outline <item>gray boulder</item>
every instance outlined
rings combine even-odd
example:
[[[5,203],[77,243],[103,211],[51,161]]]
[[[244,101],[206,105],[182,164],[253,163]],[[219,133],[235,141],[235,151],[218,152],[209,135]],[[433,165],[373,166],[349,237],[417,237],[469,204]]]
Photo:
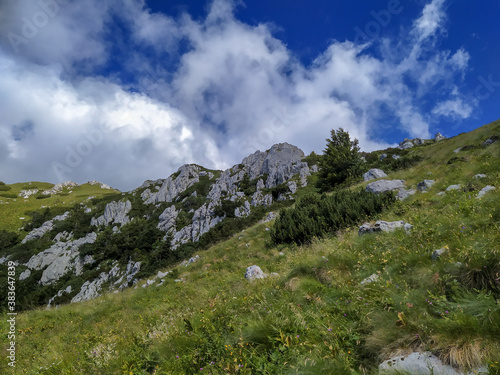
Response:
[[[129,213],[132,207],[131,202],[128,200],[124,202],[122,201],[118,202],[114,201],[106,205],[105,209],[104,214],[96,219],[92,217],[91,224],[92,226],[109,225],[110,223],[123,225],[129,222],[130,220],[127,214]]]
[[[18,196],[23,197],[25,199],[29,198],[32,194],[33,195],[37,194],[39,190],[37,188],[33,189],[21,190]]]
[[[399,155],[393,154],[392,157],[394,160],[400,159],[402,157]]]
[[[251,205],[254,206],[269,206],[273,203],[273,199],[271,194],[264,195],[261,191],[257,191],[257,192],[253,194],[252,199]]]
[[[454,184],[456,185],[451,185],[446,188],[446,191],[456,190],[460,189],[461,185],[459,184]]]
[[[360,284],[363,285],[365,285],[378,281],[379,277],[379,275],[375,273],[374,273],[362,281],[361,282]]]
[[[426,191],[436,182],[433,180],[424,180],[420,182],[419,182],[417,186],[417,190],[422,191]]]
[[[257,279],[263,279],[267,277],[267,275],[263,272],[259,266],[254,265],[247,268],[245,274],[245,278],[249,281],[253,281]]]
[[[382,193],[388,191],[394,191],[404,187],[404,180],[380,180],[373,182],[369,183],[366,187],[366,191],[374,193]]]
[[[420,138],[416,138],[413,140],[413,144],[416,145],[421,145],[425,143],[425,141]]]
[[[477,174],[472,177],[474,178],[485,178],[488,176],[485,174]]]
[[[404,188],[400,188],[398,191],[397,195],[396,193],[396,198],[400,200],[406,199],[408,197],[416,194],[416,190],[414,189],[410,189],[408,190]]]
[[[403,372],[408,374],[417,375],[457,375],[488,374],[488,370],[484,367],[467,372],[466,373],[458,371],[452,367],[444,364],[435,356],[429,352],[419,353],[421,352],[415,352],[408,355],[394,357],[384,362],[379,365],[379,373],[388,375],[394,373],[399,373]]]
[[[199,181],[199,173],[201,168],[198,165],[187,164],[180,167],[176,173],[165,180],[160,188],[158,192],[150,193],[145,202],[147,204],[154,204],[162,202],[171,202],[182,192]]]
[[[374,169],[371,169],[363,175],[363,177],[364,181],[368,181],[370,180],[382,178],[387,177],[387,176],[384,171],[380,170],[382,169],[372,168]]]
[[[26,270],[22,272],[19,276],[19,280],[22,281],[28,278],[31,274],[31,273],[30,269],[26,269]]]
[[[490,191],[495,190],[495,187],[490,185],[487,186],[480,190],[477,196],[477,198],[482,198],[486,193]]]
[[[432,253],[431,257],[433,260],[437,260],[438,259],[442,256],[448,252],[448,247],[446,246],[444,247],[436,250]]]
[[[73,303],[93,299],[101,295],[102,285],[109,280],[118,276],[120,272],[120,268],[116,265],[108,272],[102,272],[97,279],[95,279],[92,281],[86,281],[82,286],[78,294],[72,298],[71,303]]]
[[[159,217],[159,221],[158,228],[163,231],[167,232],[171,231],[175,229],[176,221],[178,214],[174,205],[172,205],[164,210],[164,211]]]
[[[403,228],[407,231],[411,230],[414,226],[403,221],[398,221],[390,222],[379,220],[372,225],[368,223],[363,224],[358,231],[358,235],[363,235],[368,233],[379,232],[391,232],[399,228]]]
[[[251,212],[251,207],[249,202],[247,201],[245,201],[243,206],[235,209],[235,216],[239,218],[249,216]]]
[[[380,155],[380,161],[383,161],[388,155],[384,153]]]
[[[488,138],[490,139],[487,139],[484,143],[483,141],[483,146],[488,146],[496,142],[496,139]]]
[[[456,149],[452,152],[456,153],[460,152],[462,149],[462,147],[460,147]]]
[[[447,138],[442,135],[442,134],[438,132],[435,136],[434,139],[435,142],[438,142],[445,139]]]
[[[57,221],[61,221],[65,220],[69,217],[70,213],[66,211],[63,215],[59,215],[50,220],[43,223],[40,227],[33,230],[22,240],[22,244],[34,239],[38,239],[42,237],[46,233],[50,231],[54,228],[54,222]]]
[[[406,138],[402,141],[404,142],[400,142],[398,148],[403,150],[408,149],[413,147],[414,145],[412,141]]]

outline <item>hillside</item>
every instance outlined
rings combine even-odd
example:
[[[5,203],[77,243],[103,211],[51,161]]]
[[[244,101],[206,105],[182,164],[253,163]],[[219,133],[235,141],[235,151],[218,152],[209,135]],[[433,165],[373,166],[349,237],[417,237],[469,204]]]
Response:
[[[188,164],[166,180],[146,181],[140,188],[128,193],[111,192],[90,185],[44,199],[4,197],[9,204],[1,205],[4,233],[0,257],[6,272],[7,261],[17,261],[16,276],[30,269],[30,273],[16,284],[20,308],[32,309],[16,316],[16,373],[74,374],[204,374],[376,374],[385,361],[401,357],[411,359],[414,353],[431,353],[441,362],[461,372],[500,373],[500,286],[500,182],[500,120],[465,134],[437,142],[426,141],[407,149],[403,147],[365,154],[366,168],[381,168],[388,176],[379,180],[403,180],[404,189],[398,189],[399,200],[368,219],[313,239],[311,244],[274,244],[279,219],[266,215],[297,203],[298,208],[315,193],[316,159],[287,144],[276,145],[266,152],[257,152],[227,171],[215,171]],[[377,220],[407,222],[412,226],[381,232],[370,229]],[[42,204],[55,206],[33,215],[25,230],[19,230],[21,216]],[[258,265],[267,277],[249,282],[244,276],[248,266]],[[32,232],[68,209],[67,218],[55,221],[38,237]],[[344,188],[353,192],[373,187],[373,181],[363,181]],[[59,309],[35,308],[49,301]],[[12,369],[2,360],[0,368],[5,374]],[[12,186],[12,194],[18,194],[25,184]],[[479,191],[488,186],[495,187],[478,198]],[[3,318],[0,328],[7,333],[9,324]],[[41,189],[52,188],[41,183],[31,183]],[[360,235],[359,228],[366,220],[365,233]],[[2,354],[6,358],[8,346],[4,344]],[[33,239],[22,244],[21,240],[31,235]],[[56,252],[57,260],[46,260]]]

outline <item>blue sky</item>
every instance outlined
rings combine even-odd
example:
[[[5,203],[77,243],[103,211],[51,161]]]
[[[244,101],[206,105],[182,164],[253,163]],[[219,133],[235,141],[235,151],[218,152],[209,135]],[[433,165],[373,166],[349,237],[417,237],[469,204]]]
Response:
[[[0,180],[7,182],[38,180],[53,182],[99,180],[123,190],[135,188],[146,179],[166,178],[183,163],[195,163],[214,168],[226,168],[241,161],[244,156],[280,142],[293,143],[307,152],[321,152],[331,129],[342,127],[359,139],[361,148],[368,151],[392,146],[405,137],[431,138],[438,131],[450,137],[498,119],[500,96],[500,41],[497,24],[500,13],[500,3],[496,0],[469,1],[465,0],[252,0],[171,1],[149,0],[40,0],[8,0],[0,3]]]

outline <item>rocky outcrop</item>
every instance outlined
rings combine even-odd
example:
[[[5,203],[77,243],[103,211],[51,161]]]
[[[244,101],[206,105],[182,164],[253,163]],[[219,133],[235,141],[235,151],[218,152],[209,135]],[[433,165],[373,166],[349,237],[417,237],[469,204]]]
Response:
[[[371,169],[363,175],[364,182],[365,181],[370,181],[370,180],[382,178],[387,177],[387,176],[384,171],[380,170],[382,169],[372,168],[374,169]]]
[[[488,374],[488,370],[484,367],[466,372],[460,372],[450,366],[443,364],[440,359],[429,352],[415,352],[408,355],[394,357],[380,364],[379,369],[380,374],[389,375],[395,373],[406,373],[414,375],[464,375],[481,374],[485,375]]]
[[[67,182],[60,183],[55,185],[55,186],[48,190],[43,191],[42,194],[45,195],[50,195],[57,194],[62,192],[64,188],[69,188],[78,187],[79,185],[72,181],[65,181]]]
[[[29,233],[28,234],[22,241],[23,244],[31,240],[38,239],[54,228],[54,222],[57,221],[61,221],[65,220],[69,217],[70,213],[66,211],[63,215],[59,215],[50,220],[43,223],[40,227],[33,230]]]
[[[159,217],[159,221],[158,228],[166,232],[172,231],[175,227],[176,221],[178,214],[175,207],[173,205],[164,210],[164,211]]]
[[[31,276],[31,271],[30,269],[26,269],[26,270],[22,272],[19,276],[19,280],[22,281],[26,279]]]
[[[412,141],[410,139],[406,138],[402,141],[404,142],[400,142],[398,148],[402,150],[408,149],[413,147],[414,145]]]
[[[363,235],[368,233],[379,232],[391,232],[399,228],[403,228],[407,231],[411,230],[414,226],[401,220],[399,221],[389,222],[380,220],[375,222],[375,224],[366,223],[361,226],[358,231],[358,235]]]
[[[257,279],[263,279],[267,277],[267,276],[258,265],[254,265],[247,268],[245,274],[245,278],[249,281],[253,281]]]
[[[480,190],[476,198],[482,198],[486,193],[490,191],[495,190],[495,187],[490,185],[487,186]]]
[[[18,196],[22,197],[25,199],[26,199],[33,195],[37,194],[39,190],[36,188],[33,189],[21,190]]]
[[[109,280],[117,277],[120,272],[120,268],[115,264],[113,268],[108,272],[102,272],[97,279],[95,279],[92,281],[86,281],[82,286],[78,294],[72,298],[71,303],[89,300],[97,297],[101,294],[102,286],[105,283]]]
[[[273,195],[269,194],[264,195],[261,191],[257,191],[252,197],[251,205],[254,206],[269,206],[272,204],[273,200],[272,196]]]
[[[71,285],[64,289],[60,290],[56,295],[49,299],[47,307],[48,310],[57,297],[62,297],[63,294],[69,294],[72,292],[72,288]]]
[[[374,193],[382,193],[388,191],[395,191],[404,188],[404,180],[380,180],[370,183],[366,186],[366,191]]]
[[[96,185],[100,186],[101,189],[107,189],[111,190],[112,188],[110,186],[95,180],[91,180],[93,181],[88,181],[88,184],[91,185]]]
[[[96,233],[93,232],[82,238],[73,241],[65,242],[57,242],[48,249],[36,255],[32,256],[26,265],[30,270],[39,270],[46,267],[39,282],[43,285],[47,285],[56,281],[62,276],[76,267],[75,259],[80,255],[78,250],[82,245],[95,242],[97,237]]]
[[[127,214],[129,213],[132,207],[131,202],[127,200],[128,201],[120,201],[118,202],[114,201],[106,205],[104,212],[104,214],[97,218],[92,218],[91,223],[92,226],[109,225],[110,223],[115,224],[119,224],[123,225],[129,222],[130,220]]]
[[[249,202],[247,201],[245,201],[243,206],[235,209],[235,217],[245,217],[250,215],[251,213],[251,207]]]
[[[436,134],[434,138],[434,141],[437,142],[441,141],[447,138],[445,137],[440,133],[439,132],[437,133]]]
[[[180,167],[177,172],[164,181],[158,192],[150,192],[149,195],[145,201],[146,204],[154,204],[162,202],[171,202],[182,192],[199,181],[199,174],[201,169],[198,165],[187,164]]]
[[[416,194],[416,190],[414,189],[410,189],[400,188],[397,193],[396,196],[397,199],[401,200],[405,199],[410,196]]]

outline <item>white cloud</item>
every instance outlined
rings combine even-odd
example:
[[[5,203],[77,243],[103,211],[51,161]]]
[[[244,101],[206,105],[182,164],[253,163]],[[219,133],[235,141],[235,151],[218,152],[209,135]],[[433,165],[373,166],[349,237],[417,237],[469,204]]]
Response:
[[[335,41],[309,66],[302,65],[284,43],[272,36],[272,25],[249,26],[234,17],[234,3],[226,0],[214,0],[205,20],[196,21],[185,15],[175,19],[168,15],[152,13],[141,0],[99,2],[88,0],[85,7],[82,2],[61,5],[57,15],[28,43],[20,46],[20,52],[15,55],[7,40],[0,43],[0,102],[7,110],[0,111],[0,175],[7,180],[56,180],[53,167],[55,161],[68,168],[66,177],[81,181],[96,179],[124,189],[135,188],[145,179],[166,177],[184,163],[193,162],[210,167],[226,168],[257,149],[266,149],[274,143],[286,141],[297,145],[307,152],[322,150],[332,128],[342,127],[359,140],[362,148],[368,150],[389,146],[382,139],[387,127],[381,108],[391,113],[401,131],[413,137],[429,138],[431,124],[442,117],[463,118],[470,116],[475,104],[459,93],[457,85],[468,67],[469,55],[463,48],[453,53],[436,48],[438,36],[445,34],[445,0],[434,0],[427,4],[409,32],[398,41],[383,40],[378,57],[369,53],[367,46]],[[24,14],[33,17],[37,10],[35,3],[23,0],[8,6],[0,5],[0,14],[10,15],[5,23],[0,22],[0,32],[15,30]],[[91,71],[118,58],[123,69],[136,77],[140,93],[132,92],[113,75],[106,77],[94,76]],[[119,17],[132,34],[129,41],[122,36],[113,37],[112,17]],[[422,104],[438,87],[441,92],[440,102],[431,111]],[[93,149],[86,155],[70,159],[69,153],[84,149],[89,141]],[[172,57],[179,63],[175,70],[161,59]],[[19,133],[26,121],[33,121],[33,130]],[[188,45],[187,52],[178,56],[180,40]],[[122,54],[115,57],[110,54],[111,47],[122,48]],[[86,138],[93,136],[102,139],[94,144]],[[154,56],[143,51],[152,48],[155,52]]]

